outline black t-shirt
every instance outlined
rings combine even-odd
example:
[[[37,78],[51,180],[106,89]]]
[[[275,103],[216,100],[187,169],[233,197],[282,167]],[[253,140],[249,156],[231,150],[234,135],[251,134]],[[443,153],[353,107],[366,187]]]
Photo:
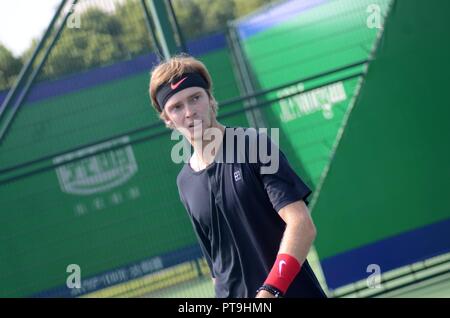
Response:
[[[296,174],[290,166],[284,155],[266,134],[257,133],[253,128],[231,128],[227,127],[219,150],[214,161],[203,170],[196,172],[186,162],[176,179],[181,199],[191,220],[202,250],[215,281],[215,289],[216,297],[254,297],[258,288],[264,283],[275,261],[285,228],[285,223],[278,214],[279,210],[288,204],[301,200],[305,201],[311,191]],[[307,261],[305,261],[300,272],[289,287],[285,297],[326,297]],[[275,173],[265,174],[261,173],[261,168],[270,166],[266,157],[252,156],[255,152],[254,144],[265,145],[269,159],[274,150],[278,152],[279,168]],[[245,147],[239,146],[239,139],[245,141]]]

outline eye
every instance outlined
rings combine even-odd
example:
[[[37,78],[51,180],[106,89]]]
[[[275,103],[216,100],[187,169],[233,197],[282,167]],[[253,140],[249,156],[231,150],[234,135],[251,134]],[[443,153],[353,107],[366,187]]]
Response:
[[[172,105],[169,109],[169,112],[175,112],[180,110],[181,106],[178,104],[173,106]]]
[[[192,100],[195,101],[199,100],[200,99],[200,95],[197,95],[193,97]]]

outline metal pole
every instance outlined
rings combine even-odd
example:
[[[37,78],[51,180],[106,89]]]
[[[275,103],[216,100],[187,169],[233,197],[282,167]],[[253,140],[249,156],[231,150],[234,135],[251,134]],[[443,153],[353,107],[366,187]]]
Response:
[[[230,23],[228,26],[228,30],[229,44],[231,48],[232,58],[233,56],[235,75],[237,72],[238,82],[240,85],[240,89],[243,95],[253,95],[255,91],[253,83],[252,84],[249,68],[245,60],[244,54],[239,42],[238,36],[235,29],[234,25]],[[263,115],[259,109],[255,109],[253,106],[257,104],[257,100],[254,98],[252,98],[244,102],[244,108],[246,109],[250,108],[251,110],[246,111],[247,120],[249,121],[249,125],[255,128],[267,127]]]
[[[71,11],[68,11],[65,16],[58,29],[56,34],[52,40],[52,41],[45,51],[44,56],[36,68],[34,69],[32,74],[27,79],[27,81],[22,91],[12,108],[12,110],[5,121],[5,124],[1,127],[0,132],[0,144],[1,146],[2,140],[12,123],[15,118],[15,116],[23,101],[26,97],[29,92],[31,85],[47,59],[52,49],[63,30],[66,24],[67,20],[71,13]],[[76,4],[78,0],[73,0],[72,6]]]
[[[77,158],[58,164],[50,164],[50,166],[46,166],[4,179],[5,180],[0,180],[0,185],[10,182],[42,172],[46,171],[50,169],[54,169],[62,165],[102,153],[106,151],[117,149],[129,145],[133,145],[148,141],[171,133],[166,129],[162,131],[158,131],[152,135],[148,136],[136,137],[130,142],[113,147],[106,150],[101,150],[97,152],[87,154],[84,156]],[[250,110],[258,108],[267,107],[274,103],[283,99],[287,99],[313,90],[322,87],[341,81],[343,81],[359,77],[364,75],[364,73],[359,73],[332,81],[328,81],[317,86],[306,89],[301,92],[297,92],[281,97],[261,102],[253,106]],[[21,164],[1,170],[1,174],[10,172],[20,168],[26,167],[39,162],[73,151],[76,149],[81,149],[90,145],[97,144],[99,142],[95,142],[85,145],[81,145],[73,149],[57,153],[58,154],[48,155],[43,158],[33,160],[33,161]],[[218,115],[219,120],[223,118],[232,117],[247,110],[243,109],[239,109],[234,111],[230,111],[224,114]],[[115,139],[117,137],[104,139],[100,142],[104,142]],[[145,132],[147,127],[143,127],[138,131]],[[157,124],[162,128],[164,128],[164,124],[160,122]],[[123,136],[129,134],[127,132],[117,136]]]
[[[68,0],[62,0],[44,34],[39,42],[37,46],[34,50],[31,57],[26,64],[22,69],[18,76],[18,78],[13,87],[9,90],[7,95],[5,99],[0,107],[0,122],[2,116],[9,104],[16,94],[25,79],[26,75],[28,74],[32,67],[38,54],[49,36],[52,30],[54,25],[62,10]]]
[[[179,38],[180,45],[182,52],[186,52],[187,53],[188,51],[185,40],[184,36],[178,22],[172,2],[172,0],[168,0],[169,7],[169,11],[174,22],[176,32]]]
[[[170,57],[178,52],[178,48],[174,37],[174,33],[170,22],[165,0],[149,0],[150,5],[150,9],[156,29],[159,34],[159,37],[163,55],[165,59],[169,59]]]
[[[141,0],[141,4],[143,8],[147,28],[150,34],[152,44],[154,45],[154,48],[157,54],[156,53],[159,62],[163,56],[162,54],[162,50],[158,42],[156,34],[153,26],[151,20],[151,18],[148,7],[145,1],[146,0]]]
[[[225,106],[231,105],[252,98],[267,94],[300,83],[325,76],[335,71],[340,71],[364,64],[369,62],[369,60],[365,60],[358,62],[316,75],[300,79],[296,81],[285,84],[268,89],[256,92],[252,95],[243,96],[239,98],[235,98],[229,99],[220,104],[221,110]],[[163,128],[164,124],[160,122],[156,122],[139,128],[130,130],[122,133],[76,147],[69,151],[74,151],[100,143],[106,142],[112,140],[128,135],[134,135],[154,129]],[[0,175],[21,168],[38,163],[39,162],[51,159],[51,158],[65,154],[67,151],[55,153],[43,157],[6,168],[0,170]],[[313,88],[307,89],[301,92],[298,92],[293,95],[278,97],[270,102],[277,102],[283,99],[289,98],[323,86],[314,86]],[[336,80],[335,82],[346,80],[341,78]],[[245,112],[245,110],[238,110],[241,112]],[[224,115],[221,113],[220,117]]]

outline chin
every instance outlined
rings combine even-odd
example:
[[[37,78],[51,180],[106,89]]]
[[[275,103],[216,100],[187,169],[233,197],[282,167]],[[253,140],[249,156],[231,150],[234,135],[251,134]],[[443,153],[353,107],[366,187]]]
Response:
[[[202,132],[196,133],[192,132],[194,133],[191,133],[191,139],[194,140],[199,140],[203,139],[203,130]]]
[[[200,131],[194,131],[194,128],[190,128],[189,130],[188,128],[190,139],[193,140],[197,140],[202,138],[203,136],[204,131],[203,129]]]

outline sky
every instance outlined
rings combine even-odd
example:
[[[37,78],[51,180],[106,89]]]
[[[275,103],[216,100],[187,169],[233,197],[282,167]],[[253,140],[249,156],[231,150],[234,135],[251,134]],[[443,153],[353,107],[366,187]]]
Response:
[[[23,53],[30,45],[33,38],[40,38],[47,27],[61,0],[0,0],[0,42],[10,50],[11,50],[16,57]]]

